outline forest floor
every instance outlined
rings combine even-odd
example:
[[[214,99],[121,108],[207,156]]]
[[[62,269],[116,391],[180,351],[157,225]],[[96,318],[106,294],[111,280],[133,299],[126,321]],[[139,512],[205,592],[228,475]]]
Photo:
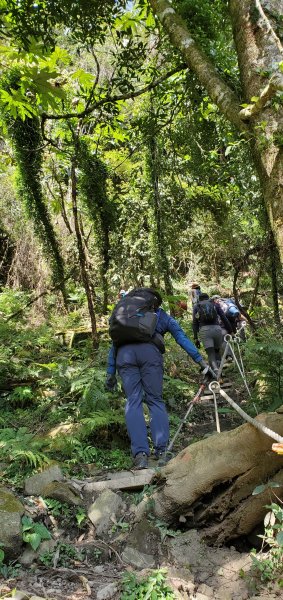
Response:
[[[142,491],[138,494],[120,494],[125,502],[124,515],[118,522],[114,518],[111,533],[97,539],[93,525],[83,527],[80,533],[70,520],[51,519],[61,543],[61,556],[53,554],[51,564],[41,564],[34,555],[29,565],[22,566],[17,575],[0,582],[1,599],[13,597],[17,600],[34,599],[62,600],[113,599],[136,600],[146,598],[150,600],[156,597],[142,592],[137,586],[140,580],[148,581],[153,571],[142,563],[134,566],[128,563],[123,552],[131,531],[135,531],[136,502],[142,498]],[[283,592],[275,585],[264,586],[251,575],[251,558],[248,543],[240,548],[208,548],[200,541],[197,531],[173,531],[165,528],[162,522],[153,523],[161,532],[161,544],[153,540],[150,552],[158,555],[154,568],[165,569],[164,576],[166,582],[174,592],[176,600],[207,600],[211,598],[218,600],[244,600],[251,598],[262,600],[277,600],[283,597]],[[193,420],[185,424],[178,440],[177,450],[193,441],[215,433],[214,411],[213,400],[204,400],[194,408]],[[236,413],[224,412],[220,416],[221,430],[231,430],[241,424],[241,420]],[[77,550],[78,556],[67,556],[70,545]],[[99,480],[109,474],[99,470]],[[172,598],[165,593],[156,598]]]

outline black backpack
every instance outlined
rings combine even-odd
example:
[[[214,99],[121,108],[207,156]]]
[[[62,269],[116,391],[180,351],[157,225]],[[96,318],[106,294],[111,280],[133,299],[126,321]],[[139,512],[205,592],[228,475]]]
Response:
[[[214,302],[210,300],[202,300],[197,303],[196,317],[199,319],[200,324],[204,325],[209,324],[217,324],[218,320],[218,316],[216,308]]]
[[[131,291],[118,302],[113,311],[109,321],[109,334],[115,346],[118,347],[128,343],[143,342],[151,342],[155,343],[155,330],[157,323],[157,317],[154,306],[156,299],[153,293],[143,289]]]

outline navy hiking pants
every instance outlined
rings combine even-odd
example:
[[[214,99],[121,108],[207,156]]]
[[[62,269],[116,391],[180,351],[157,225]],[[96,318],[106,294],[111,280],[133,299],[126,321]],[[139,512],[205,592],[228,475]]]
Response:
[[[148,456],[150,454],[147,431],[142,404],[144,400],[149,409],[150,415],[150,427],[153,444],[156,453],[164,451],[168,443],[169,437],[169,423],[166,409],[162,397],[163,375],[163,356],[154,344],[149,343],[126,344],[118,349],[116,363],[123,385],[127,400],[125,411],[127,429],[131,440],[131,448],[133,456],[141,452],[145,452]]]

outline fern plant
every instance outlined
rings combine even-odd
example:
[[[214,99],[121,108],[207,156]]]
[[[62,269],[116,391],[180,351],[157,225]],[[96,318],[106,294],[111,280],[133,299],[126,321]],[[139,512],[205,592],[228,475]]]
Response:
[[[2,457],[6,459],[10,462],[17,463],[17,465],[28,466],[35,468],[38,468],[50,462],[50,460],[46,454],[42,450],[42,446],[47,445],[47,441],[34,440],[34,434],[28,432],[27,427],[22,427],[17,430],[10,428],[5,428],[0,431],[0,448]]]

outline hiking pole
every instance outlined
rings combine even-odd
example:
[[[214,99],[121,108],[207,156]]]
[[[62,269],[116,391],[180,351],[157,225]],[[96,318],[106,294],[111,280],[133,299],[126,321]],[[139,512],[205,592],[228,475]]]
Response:
[[[166,451],[165,452],[166,454],[172,451],[172,449],[177,438],[183,426],[186,422],[188,416],[192,410],[194,406],[199,400],[206,386],[206,382],[204,381],[200,386],[198,391],[194,397],[189,403],[187,411],[184,417],[180,423],[178,428],[175,434]]]

